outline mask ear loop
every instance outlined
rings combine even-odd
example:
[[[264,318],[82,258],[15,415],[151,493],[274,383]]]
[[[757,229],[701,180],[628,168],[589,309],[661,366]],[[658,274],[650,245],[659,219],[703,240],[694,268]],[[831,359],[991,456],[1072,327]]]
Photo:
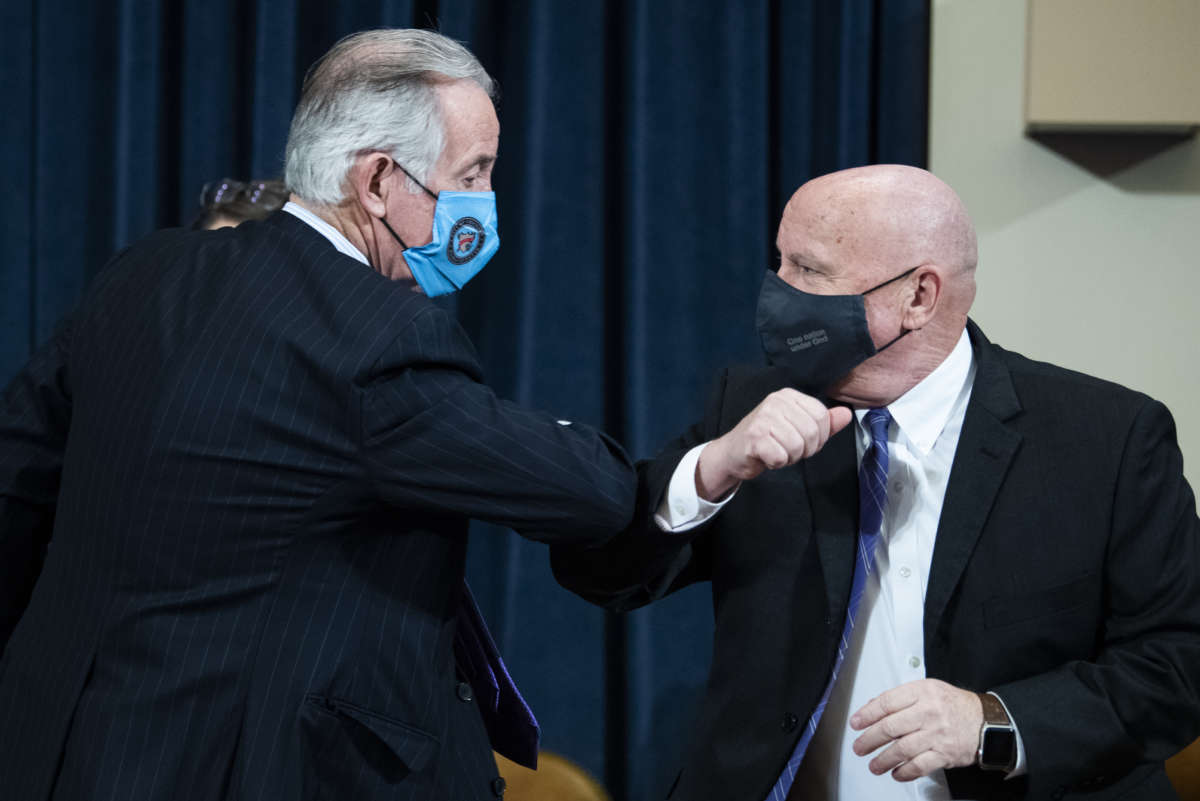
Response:
[[[903,272],[888,280],[860,293],[864,296],[908,276],[922,265],[917,265]],[[902,338],[918,329],[906,329],[902,326],[900,334],[882,346],[876,349],[875,356],[889,348]]]
[[[875,286],[860,293],[862,295],[866,295],[908,276],[921,266],[924,265],[917,265]]]
[[[902,328],[900,334],[882,346],[876,349],[875,355],[877,355],[885,350],[889,348],[902,338],[918,329],[906,329]]]
[[[393,163],[426,193],[436,201],[438,196],[438,195],[429,189],[411,173],[397,161],[393,159]]]
[[[393,163],[410,179],[419,186],[422,190],[436,201],[438,196],[429,189],[402,165],[394,159],[392,159]],[[382,223],[389,232],[405,250],[410,249],[402,239],[392,228],[385,218],[380,218]]]
[[[385,217],[379,219],[389,232],[401,246],[405,250],[409,249],[406,244],[399,235],[395,232],[387,221]]]

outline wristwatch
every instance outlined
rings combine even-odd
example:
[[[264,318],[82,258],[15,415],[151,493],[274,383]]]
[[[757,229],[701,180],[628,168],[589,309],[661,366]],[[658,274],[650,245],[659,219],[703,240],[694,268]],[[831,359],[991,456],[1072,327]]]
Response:
[[[1015,730],[1003,705],[997,697],[989,693],[977,693],[982,703],[984,721],[981,726],[976,762],[980,769],[1010,772],[1015,768],[1017,759],[1017,747]]]

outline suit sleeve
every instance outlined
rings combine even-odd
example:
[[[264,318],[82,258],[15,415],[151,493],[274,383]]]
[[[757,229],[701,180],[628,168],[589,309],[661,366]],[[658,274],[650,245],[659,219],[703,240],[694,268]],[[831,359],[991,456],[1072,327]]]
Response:
[[[1030,777],[1053,775],[1058,782],[1072,784],[1105,774],[1111,775],[1137,761],[1162,761],[1200,735],[1200,529],[1192,492],[1182,474],[1182,461],[1169,411],[1158,402],[1146,401],[1128,433],[1118,477],[1106,566],[1106,626],[1097,659],[1073,662],[1047,673],[993,689],[1005,700],[1024,738]]]
[[[687,585],[711,578],[711,534],[719,514],[697,527],[678,533],[663,531],[654,519],[677,465],[691,448],[715,438],[722,433],[721,418],[728,372],[721,372],[704,418],[666,446],[656,457],[639,463],[637,497],[632,521],[628,528],[602,546],[560,546],[551,548],[551,567],[560,584],[589,601],[614,611],[626,611],[643,606]]]
[[[607,436],[584,425],[569,423],[498,398],[481,380],[473,349],[458,324],[442,311],[432,307],[420,313],[393,342],[372,369],[360,394],[361,449],[366,470],[378,496],[387,504],[434,514],[451,513],[504,525],[541,541],[602,541],[627,526],[634,502],[635,476],[633,465],[619,445]]]
[[[0,411],[0,654],[27,605],[51,536],[71,410],[71,395],[67,372],[72,328],[69,320],[61,324],[50,341],[38,350],[5,390]]]

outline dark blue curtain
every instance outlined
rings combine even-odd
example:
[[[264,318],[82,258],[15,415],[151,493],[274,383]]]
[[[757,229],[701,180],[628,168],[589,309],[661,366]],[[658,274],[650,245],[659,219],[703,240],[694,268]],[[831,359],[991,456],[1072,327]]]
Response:
[[[267,177],[280,173],[287,127],[305,68],[340,36],[366,27],[431,26],[468,43],[500,83],[501,157],[495,174],[504,247],[486,271],[451,303],[477,345],[492,384],[505,396],[607,429],[643,457],[697,416],[716,367],[758,358],[752,315],[761,272],[771,261],[776,222],[789,194],[809,176],[871,162],[925,162],[929,9],[927,0],[659,0],[488,2],[484,0],[255,0],[114,0],[4,0],[0,38],[0,80],[6,88],[0,202],[4,223],[0,271],[0,382],[7,381],[114,251],[153,229],[190,220],[201,184],[218,176]],[[708,587],[694,587],[635,615],[609,617],[556,587],[544,549],[501,530],[479,526],[471,543],[470,578],[514,672],[542,720],[545,747],[573,757],[603,780],[618,801],[660,798],[676,771],[708,668],[712,622]]]

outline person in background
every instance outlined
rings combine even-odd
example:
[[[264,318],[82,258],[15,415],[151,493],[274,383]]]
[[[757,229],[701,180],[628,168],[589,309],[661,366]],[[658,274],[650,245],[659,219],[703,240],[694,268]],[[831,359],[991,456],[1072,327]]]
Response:
[[[283,207],[290,195],[283,181],[273,180],[257,180],[243,182],[227,178],[205,184],[200,195],[200,212],[189,227],[193,230],[208,230],[235,226],[245,221],[265,219]]]

